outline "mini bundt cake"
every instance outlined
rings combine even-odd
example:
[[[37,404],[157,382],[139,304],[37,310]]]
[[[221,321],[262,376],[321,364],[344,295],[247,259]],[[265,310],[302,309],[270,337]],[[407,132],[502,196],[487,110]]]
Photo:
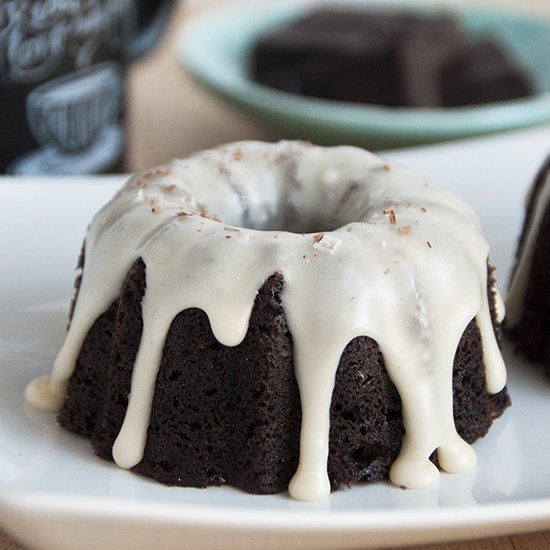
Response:
[[[534,362],[544,365],[550,370],[550,261],[550,240],[548,236],[550,229],[550,155],[539,171],[531,187],[526,204],[525,218],[516,254],[516,262],[512,273],[507,300],[507,317],[506,328],[516,343],[518,351]]]
[[[86,235],[71,323],[51,375],[36,379],[26,389],[26,400],[38,407],[58,411],[61,426],[90,438],[97,455],[168,484],[202,487],[227,483],[253,493],[274,493],[288,489],[292,496],[306,501],[323,498],[340,485],[389,477],[393,483],[406,488],[429,487],[438,482],[436,463],[445,471],[461,472],[472,468],[476,455],[468,444],[483,436],[509,403],[505,370],[495,332],[504,312],[488,262],[488,246],[474,212],[451,193],[434,186],[412,170],[388,163],[365,151],[351,147],[320,148],[305,142],[243,142],[222,146],[134,176],[92,220]]]

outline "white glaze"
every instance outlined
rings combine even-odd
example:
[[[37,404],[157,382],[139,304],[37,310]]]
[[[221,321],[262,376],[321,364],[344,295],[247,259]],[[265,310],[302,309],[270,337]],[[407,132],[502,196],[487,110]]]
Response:
[[[452,412],[452,365],[458,342],[468,323],[475,318],[482,336],[488,389],[494,393],[505,387],[506,373],[491,323],[487,293],[488,244],[482,236],[478,219],[471,209],[448,191],[435,187],[411,169],[388,164],[368,152],[352,147],[322,148],[299,142],[261,143],[243,141],[174,161],[159,169],[134,176],[93,219],[86,236],[86,255],[79,294],[69,331],[46,388],[43,381],[32,383],[26,395],[33,396],[39,383],[43,399],[30,401],[40,408],[48,396],[62,393],[73,371],[79,348],[96,318],[116,299],[129,267],[141,256],[146,266],[146,291],[142,304],[144,328],[132,376],[131,392],[124,422],[112,451],[117,464],[129,469],[142,459],[157,371],[169,325],[178,312],[191,306],[204,309],[216,338],[227,347],[237,345],[244,339],[257,290],[277,270],[284,276],[282,302],[293,341],[295,367],[302,405],[300,464],[288,488],[292,496],[305,501],[325,498],[330,492],[327,467],[330,403],[338,361],[348,341],[363,334],[377,340],[389,375],[401,396],[406,433],[399,456],[391,468],[390,479],[397,485],[412,488],[429,487],[438,481],[438,471],[428,458],[436,448],[442,469],[460,473],[475,465],[475,453],[456,433]],[[205,210],[224,221],[203,216]],[[59,406],[59,398],[49,406]]]
[[[518,324],[521,320],[524,304],[524,298],[531,271],[536,240],[538,239],[540,225],[543,217],[548,207],[550,199],[550,170],[546,175],[545,179],[542,183],[542,187],[538,190],[534,210],[527,227],[525,238],[517,259],[515,269],[509,287],[506,306],[507,314],[507,323],[512,327]],[[533,193],[535,189],[530,189],[529,198]]]

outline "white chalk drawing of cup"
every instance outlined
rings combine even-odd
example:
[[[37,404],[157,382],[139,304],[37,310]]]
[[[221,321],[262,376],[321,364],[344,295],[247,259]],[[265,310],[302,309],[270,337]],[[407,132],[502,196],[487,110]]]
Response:
[[[103,128],[114,121],[120,112],[122,105],[123,84],[121,70],[116,62],[103,62],[76,71],[45,83],[34,89],[27,97],[27,115],[30,128],[37,142],[43,146],[52,145],[64,153],[77,153],[91,146]]]

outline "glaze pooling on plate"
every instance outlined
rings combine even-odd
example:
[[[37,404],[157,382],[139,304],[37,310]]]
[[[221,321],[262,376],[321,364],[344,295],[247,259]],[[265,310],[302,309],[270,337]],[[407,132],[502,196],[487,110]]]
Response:
[[[377,340],[389,375],[401,396],[406,434],[400,453],[389,472],[392,483],[416,489],[435,485],[439,473],[428,457],[437,449],[440,467],[450,472],[465,472],[475,464],[475,453],[458,435],[453,422],[452,371],[456,347],[468,323],[475,318],[481,333],[488,391],[496,393],[506,385],[506,372],[492,326],[487,290],[488,246],[475,213],[454,195],[429,183],[424,177],[407,168],[388,164],[368,152],[352,147],[323,148],[300,142],[239,142],[177,160],[152,171],[135,175],[93,219],[87,232],[82,280],[71,325],[50,377],[31,382],[25,396],[33,406],[58,409],[85,336],[97,317],[116,299],[129,268],[141,257],[146,265],[146,292],[142,303],[143,331],[133,371],[131,391],[124,421],[112,450],[116,463],[128,469],[142,460],[156,377],[166,335],[174,317],[182,310],[193,307],[204,309],[219,343],[235,347],[244,339],[257,290],[276,271],[284,276],[282,303],[293,340],[295,369],[300,392],[302,415],[299,466],[288,488],[293,497],[303,500],[318,500],[330,494],[327,466],[330,404],[337,366],[344,347],[356,336],[365,335]],[[504,310],[500,301],[497,309],[501,318]]]

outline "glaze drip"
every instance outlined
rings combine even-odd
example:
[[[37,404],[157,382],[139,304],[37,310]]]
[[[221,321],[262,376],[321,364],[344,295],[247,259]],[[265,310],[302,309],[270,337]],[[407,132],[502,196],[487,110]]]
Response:
[[[238,345],[245,336],[256,294],[266,279],[277,271],[284,276],[282,303],[293,340],[294,360],[302,407],[302,419],[299,466],[289,486],[290,495],[300,500],[319,500],[331,492],[327,471],[330,403],[339,359],[346,345],[356,336],[367,335],[378,342],[389,375],[401,396],[406,434],[400,453],[389,472],[392,483],[415,489],[434,485],[439,473],[428,457],[437,449],[441,468],[451,472],[464,472],[475,464],[475,453],[455,432],[452,405],[452,367],[457,345],[468,323],[475,318],[482,337],[488,390],[498,393],[506,384],[506,373],[492,327],[487,292],[487,262],[489,248],[473,210],[449,192],[436,187],[408,168],[390,165],[370,153],[353,147],[323,148],[300,142],[240,142],[174,161],[154,171],[135,175],[93,219],[86,235],[86,254],[81,284],[72,322],[49,379],[35,381],[26,389],[28,402],[42,408],[58,408],[82,343],[94,321],[116,298],[128,270],[139,257],[146,264],[146,291],[142,304],[143,332],[132,375],[131,391],[124,421],[112,451],[117,464],[130,469],[142,460],[156,378],[166,335],[174,317],[187,307],[205,310],[217,341],[228,346]]]

